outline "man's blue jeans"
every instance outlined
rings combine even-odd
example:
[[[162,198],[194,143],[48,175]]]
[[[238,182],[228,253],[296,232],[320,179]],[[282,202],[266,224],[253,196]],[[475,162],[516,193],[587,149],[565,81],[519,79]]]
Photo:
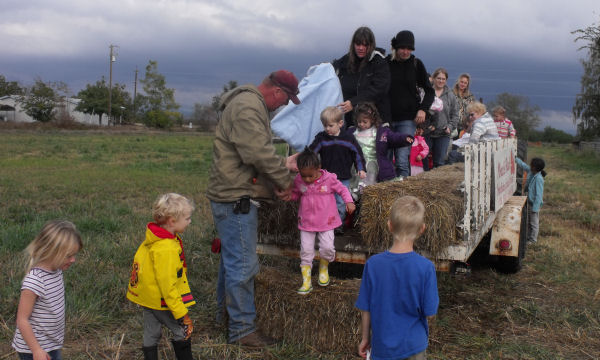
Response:
[[[235,202],[221,203],[210,201],[214,222],[221,241],[221,259],[219,267],[217,290],[217,321],[222,314],[224,306],[229,316],[228,333],[228,342],[234,342],[256,330],[255,323],[256,311],[254,297],[254,279],[259,270],[258,257],[256,253],[258,213],[255,205],[251,204],[249,214],[233,213]]]
[[[394,164],[395,168],[396,176],[401,176],[406,177],[410,175],[410,164],[409,159],[411,148],[411,146],[407,146],[394,149],[393,153],[395,160]],[[416,129],[416,125],[413,119],[409,120],[405,120],[392,122],[391,128],[394,132],[401,133],[408,135],[414,136]]]
[[[425,139],[428,146],[433,156],[433,166],[434,168],[445,165],[445,159],[447,154],[450,138],[446,136],[436,137],[427,136]],[[424,160],[424,170],[430,170],[428,160],[426,165]]]

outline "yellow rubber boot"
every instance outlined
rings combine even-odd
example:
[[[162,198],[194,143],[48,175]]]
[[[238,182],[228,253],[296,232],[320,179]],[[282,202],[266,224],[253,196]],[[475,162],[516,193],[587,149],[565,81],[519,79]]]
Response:
[[[329,263],[327,260],[321,259],[320,258],[319,269],[319,277],[318,284],[321,286],[325,286],[329,285],[329,281],[328,267]]]
[[[302,285],[297,291],[298,294],[305,295],[309,293],[313,290],[311,280],[311,267],[308,265],[301,265],[301,270],[303,281]]]

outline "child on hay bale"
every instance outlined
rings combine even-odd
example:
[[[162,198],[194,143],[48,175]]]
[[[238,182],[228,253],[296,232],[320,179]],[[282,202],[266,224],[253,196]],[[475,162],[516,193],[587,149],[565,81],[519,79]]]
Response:
[[[422,136],[424,131],[421,127],[417,127],[411,149],[410,157],[410,161],[411,169],[410,175],[413,176],[423,172],[424,165],[424,161],[429,161],[428,155],[429,153],[429,148],[423,136]]]
[[[352,134],[343,130],[344,122],[344,114],[340,108],[331,106],[324,109],[321,113],[320,117],[325,130],[318,133],[309,148],[320,155],[322,168],[336,175],[338,180],[348,189],[352,175],[351,171],[353,164],[362,180],[366,177],[365,162],[361,148]],[[346,207],[345,202],[338,194],[335,196],[338,212],[342,223],[346,216]],[[335,234],[343,234],[343,228],[341,224],[334,231]]]
[[[359,355],[364,358],[370,349],[372,359],[425,359],[425,352],[428,345],[428,320],[436,314],[439,303],[435,268],[432,262],[413,251],[413,243],[425,230],[424,217],[425,209],[423,204],[418,198],[411,196],[404,196],[397,199],[392,206],[388,222],[389,231],[393,234],[394,242],[389,250],[369,258],[365,265],[356,306],[361,312],[361,330],[362,338],[358,348]]]
[[[354,113],[355,121],[358,127],[349,127],[348,132],[354,135],[360,145],[367,164],[367,173],[365,185],[371,185],[375,183],[390,180],[396,177],[393,163],[388,156],[388,149],[410,146],[414,139],[412,135],[397,133],[391,130],[389,127],[381,125],[381,118],[375,104],[368,102],[358,103]]]
[[[142,348],[145,360],[158,360],[158,352],[157,345],[161,337],[161,325],[164,325],[171,330],[173,336],[172,343],[177,360],[193,360],[190,338],[193,330],[193,324],[187,308],[195,303],[187,279],[187,267],[180,236],[191,222],[191,215],[194,209],[192,202],[183,196],[173,193],[168,193],[158,197],[153,206],[153,218],[155,222],[147,224],[145,240],[139,247],[135,255],[127,293],[127,299],[143,307],[143,321],[144,325],[143,344]]]
[[[528,194],[528,237],[527,242],[532,243],[538,242],[537,240],[539,229],[539,212],[543,202],[544,177],[546,176],[544,159],[538,158],[533,158],[529,166],[517,157],[516,160],[518,166],[522,167],[524,171],[528,173],[524,189]]]
[[[319,236],[319,248],[320,260],[318,285],[323,286],[329,285],[328,264],[335,260],[334,235],[334,229],[342,224],[338,213],[334,194],[339,194],[345,203],[345,209],[350,214],[356,209],[349,191],[346,186],[339,181],[336,176],[321,168],[319,158],[316,153],[307,148],[297,156],[297,164],[299,171],[294,180],[292,194],[292,200],[300,200],[298,212],[298,226],[300,230],[301,244],[301,261],[300,265],[303,281],[302,286],[296,291],[304,296],[312,291],[311,270],[314,257],[314,247],[315,235]]]

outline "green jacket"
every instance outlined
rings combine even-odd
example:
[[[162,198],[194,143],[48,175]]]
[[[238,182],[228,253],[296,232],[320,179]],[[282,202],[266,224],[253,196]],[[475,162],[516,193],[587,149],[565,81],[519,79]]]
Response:
[[[269,111],[262,95],[256,87],[251,85],[246,85],[235,88],[222,96],[220,107],[222,114],[217,125],[213,149],[213,160],[207,193],[209,199],[216,202],[233,202],[245,196],[260,200],[269,200],[273,198],[273,185],[281,189],[285,189],[293,182],[289,171],[285,166],[285,158],[277,155],[272,140]]]

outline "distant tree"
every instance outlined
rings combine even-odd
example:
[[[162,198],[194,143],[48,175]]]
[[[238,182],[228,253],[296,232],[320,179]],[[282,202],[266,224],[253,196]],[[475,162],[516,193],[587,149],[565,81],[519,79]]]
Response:
[[[75,109],[88,114],[94,114],[98,115],[99,125],[102,125],[102,115],[108,113],[108,99],[109,95],[108,86],[104,77],[103,77],[94,84],[87,84],[85,89],[82,90],[76,95],[81,101]],[[111,115],[116,117],[127,116],[132,105],[131,97],[125,89],[125,85],[121,85],[117,83],[113,85],[112,92]]]
[[[65,96],[69,91],[67,85],[62,82],[53,82],[45,83],[40,78],[36,78],[33,86],[25,91],[25,94],[20,96],[18,101],[21,103],[27,114],[36,120],[42,122],[48,122],[52,120],[54,116],[54,111],[58,104],[64,100]]]
[[[170,128],[176,123],[182,124],[183,119],[182,114],[177,111],[180,105],[176,103],[174,97],[175,90],[166,87],[166,81],[165,76],[159,73],[157,67],[157,62],[150,60],[146,68],[145,78],[140,81],[143,86],[145,95],[140,95],[135,107],[140,109],[143,121],[149,126],[164,128]]]
[[[217,121],[217,114],[212,105],[197,103],[194,106],[194,111],[190,119],[191,122],[197,125],[200,130],[204,131],[208,131],[213,130],[215,125]]]
[[[583,29],[578,29],[571,33],[577,35],[575,41],[583,40],[586,44],[578,49],[587,49],[587,59],[582,59],[581,63],[584,69],[584,73],[581,79],[581,92],[576,97],[575,104],[572,110],[574,118],[574,123],[577,124],[578,136],[584,139],[588,139],[600,137],[600,25],[593,25]]]
[[[488,110],[491,111],[493,107],[500,105],[506,109],[506,117],[511,120],[517,132],[517,137],[523,139],[527,139],[530,131],[536,128],[540,124],[541,120],[538,114],[540,110],[539,106],[535,105],[530,105],[528,97],[506,93],[502,93],[496,96],[494,101],[488,104]]]
[[[223,86],[223,90],[220,94],[213,96],[211,104],[212,107],[215,112],[218,112],[221,99],[222,96],[227,92],[237,87],[238,85],[237,81],[231,80],[228,83]]]
[[[24,91],[18,83],[19,82],[13,81],[6,81],[6,80],[5,76],[1,75],[0,76],[0,97],[10,95],[22,95]]]
[[[543,131],[534,130],[530,131],[528,141],[538,141],[550,143],[557,143],[566,144],[571,143],[574,139],[573,135],[567,133],[561,130],[548,126],[546,126]]]

